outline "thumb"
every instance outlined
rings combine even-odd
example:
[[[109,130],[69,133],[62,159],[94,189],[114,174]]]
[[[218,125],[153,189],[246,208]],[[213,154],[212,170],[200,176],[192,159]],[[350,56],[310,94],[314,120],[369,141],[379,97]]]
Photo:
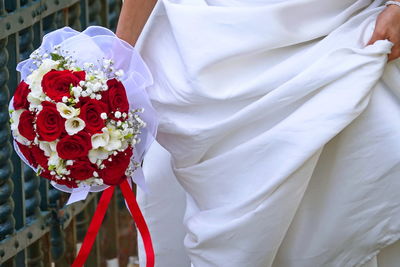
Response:
[[[386,39],[383,36],[375,31],[374,31],[372,36],[368,43],[366,44],[368,45],[370,45],[374,44],[377,40],[381,40]]]

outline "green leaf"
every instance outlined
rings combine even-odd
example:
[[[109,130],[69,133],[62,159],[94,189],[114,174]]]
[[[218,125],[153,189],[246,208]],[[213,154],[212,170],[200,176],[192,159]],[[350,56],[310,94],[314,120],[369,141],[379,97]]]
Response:
[[[48,171],[49,169],[51,171],[56,169],[56,166],[54,165],[49,165],[48,167]]]
[[[51,57],[51,59],[55,61],[60,60],[64,60],[64,57],[60,55],[54,53],[50,53]]]
[[[123,138],[127,139],[131,139],[133,136],[134,135],[130,133],[128,134]]]

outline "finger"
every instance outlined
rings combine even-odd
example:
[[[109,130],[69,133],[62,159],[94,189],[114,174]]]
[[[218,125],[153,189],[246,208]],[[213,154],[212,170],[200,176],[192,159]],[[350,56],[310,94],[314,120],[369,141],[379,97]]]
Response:
[[[384,35],[384,34],[381,33],[375,30],[373,33],[373,34],[371,38],[367,44],[367,45],[371,45],[375,43],[378,40],[382,40],[386,39]]]
[[[391,34],[391,38],[387,38],[394,44],[389,55],[388,56],[388,61],[391,61],[400,57],[400,39],[396,32],[395,34]]]
[[[396,49],[392,49],[392,52],[390,53],[388,57],[388,61],[391,61],[400,57],[400,49],[397,47]]]

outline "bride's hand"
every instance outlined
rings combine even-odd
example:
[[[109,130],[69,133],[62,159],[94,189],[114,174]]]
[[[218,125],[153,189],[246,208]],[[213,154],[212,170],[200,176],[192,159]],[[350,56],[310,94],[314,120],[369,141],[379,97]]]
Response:
[[[388,39],[390,41],[394,44],[388,58],[389,61],[400,57],[400,6],[392,5],[388,5],[379,15],[376,22],[374,31],[372,36],[368,44],[369,45],[374,43],[375,41],[380,40]]]

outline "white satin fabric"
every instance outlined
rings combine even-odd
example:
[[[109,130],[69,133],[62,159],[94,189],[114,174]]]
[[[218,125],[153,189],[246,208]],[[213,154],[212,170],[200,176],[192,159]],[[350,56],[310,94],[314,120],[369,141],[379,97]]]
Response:
[[[158,141],[172,156],[157,146],[150,150],[145,167],[150,193],[139,197],[154,238],[158,266],[189,267],[189,260],[182,251],[183,233],[186,252],[194,267],[326,267],[361,266],[369,261],[383,248],[400,238],[400,74],[398,61],[387,64],[387,56],[393,44],[388,41],[379,41],[367,47],[377,15],[383,10],[382,1],[360,0],[164,0],[159,2],[139,40],[138,49],[152,72],[155,84],[148,91],[160,118]],[[172,183],[177,180],[184,190]]]

